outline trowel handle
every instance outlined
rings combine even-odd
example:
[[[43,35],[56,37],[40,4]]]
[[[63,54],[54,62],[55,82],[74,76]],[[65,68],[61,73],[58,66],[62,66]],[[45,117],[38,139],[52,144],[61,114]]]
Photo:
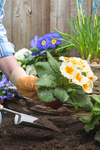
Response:
[[[20,115],[20,113],[9,109],[4,108],[3,105],[0,104],[0,111],[4,110],[5,111],[15,114]]]

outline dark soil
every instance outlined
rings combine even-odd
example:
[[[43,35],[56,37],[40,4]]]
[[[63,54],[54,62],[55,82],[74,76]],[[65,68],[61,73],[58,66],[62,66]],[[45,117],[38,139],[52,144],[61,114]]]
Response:
[[[52,128],[56,126],[61,132],[47,130],[30,127],[26,127],[14,124],[14,115],[6,112],[3,113],[3,117],[1,126],[0,131],[0,150],[100,150],[100,143],[94,140],[94,138],[95,134],[98,129],[98,125],[96,125],[94,130],[93,130],[88,133],[84,130],[84,126],[85,124],[80,121],[79,118],[80,116],[89,115],[89,112],[81,109],[78,109],[74,114],[68,115],[58,115],[43,113],[38,113],[38,111],[34,113],[35,118],[36,117],[39,117],[47,119],[52,122]],[[69,107],[69,109],[74,109],[71,107]],[[49,123],[48,126],[49,128]],[[50,126],[51,128],[51,123]]]

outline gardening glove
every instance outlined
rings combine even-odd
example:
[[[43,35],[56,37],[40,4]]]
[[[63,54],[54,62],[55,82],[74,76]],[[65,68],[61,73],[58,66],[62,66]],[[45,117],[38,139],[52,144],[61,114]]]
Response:
[[[18,92],[22,95],[28,97],[32,99],[39,99],[38,95],[37,94],[37,93],[39,86],[35,86],[33,85],[37,82],[38,78],[35,76],[36,77],[27,75],[23,68],[19,67],[15,69],[11,74],[9,79],[11,83],[13,83],[16,87]]]

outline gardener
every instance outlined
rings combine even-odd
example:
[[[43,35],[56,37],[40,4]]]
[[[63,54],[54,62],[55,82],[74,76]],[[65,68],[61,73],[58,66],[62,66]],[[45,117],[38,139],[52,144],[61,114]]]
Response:
[[[38,94],[37,96],[38,87],[34,86],[33,85],[37,82],[38,78],[36,77],[28,76],[24,70],[20,66],[13,55],[14,55],[15,51],[14,52],[14,47],[10,42],[9,43],[6,35],[6,31],[3,25],[2,26],[2,21],[4,18],[4,12],[3,8],[6,1],[7,0],[0,0],[0,70],[1,70],[3,74],[5,74],[8,79],[16,86],[18,91],[20,94],[33,99],[39,99]]]

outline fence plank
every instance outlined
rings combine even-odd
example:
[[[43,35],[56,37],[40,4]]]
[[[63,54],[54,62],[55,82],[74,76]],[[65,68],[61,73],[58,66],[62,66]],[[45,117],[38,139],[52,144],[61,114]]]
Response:
[[[8,39],[11,43],[12,41],[12,0],[7,0],[6,3],[6,5],[4,7],[5,13],[5,17],[3,21],[4,27],[5,27],[7,31]],[[7,9],[10,8],[9,10]]]
[[[62,32],[66,31],[67,32],[73,35],[73,33],[70,27],[68,22],[68,18],[70,19],[72,16],[76,21],[77,13],[77,9],[76,0],[75,1],[71,0],[16,0],[7,0],[5,7],[5,11],[6,15],[4,21],[3,20],[4,25],[7,30],[8,39],[15,45],[15,50],[17,51],[22,48],[24,47],[26,48],[30,48],[30,41],[36,36],[34,35],[42,36],[48,33],[53,31],[54,27],[55,28]],[[87,16],[90,17],[92,12],[93,8],[92,6],[93,0],[88,0],[90,1],[84,0],[83,3],[83,8],[86,12]],[[76,51],[74,50],[73,50],[68,54],[73,55],[77,55]],[[100,7],[99,5],[98,11],[100,14]]]

